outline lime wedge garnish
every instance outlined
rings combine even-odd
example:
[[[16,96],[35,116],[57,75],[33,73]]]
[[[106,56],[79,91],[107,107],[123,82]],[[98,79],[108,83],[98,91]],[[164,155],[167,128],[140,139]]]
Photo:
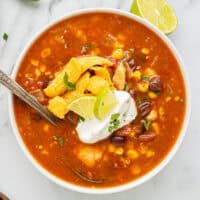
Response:
[[[96,117],[97,118],[101,120],[106,117],[107,114],[116,106],[117,102],[117,100],[115,96],[113,91],[107,88],[104,88],[99,94],[97,97],[97,98],[94,108],[94,113]]]
[[[165,0],[134,0],[134,1],[131,8],[131,12],[149,21],[159,28],[163,33],[168,34],[172,32],[176,29],[177,25],[177,18],[173,10]]]
[[[94,106],[97,98],[94,96],[82,96],[74,100],[68,105],[68,109],[76,113],[80,116],[84,118],[85,119],[91,119],[94,115]]]

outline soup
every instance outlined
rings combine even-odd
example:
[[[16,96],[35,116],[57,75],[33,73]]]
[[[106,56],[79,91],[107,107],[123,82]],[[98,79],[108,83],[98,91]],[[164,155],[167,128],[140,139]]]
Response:
[[[88,187],[107,187],[118,186],[136,180],[150,171],[164,159],[175,143],[182,127],[185,114],[186,100],[184,81],[176,59],[164,42],[150,30],[135,21],[119,15],[103,13],[93,13],[78,16],[62,21],[45,31],[30,47],[20,65],[16,80],[20,85],[37,98],[39,102],[46,106],[60,119],[55,127],[42,118],[38,113],[16,97],[14,97],[14,105],[15,117],[20,134],[27,148],[40,165],[57,177],[73,184]],[[98,96],[106,87],[111,91],[115,90],[129,95],[134,103],[136,115],[132,121],[119,128],[121,110],[125,109],[122,105],[119,113],[110,114],[109,130],[113,129],[107,137],[92,143],[90,139],[85,143],[83,130],[76,129],[82,123],[86,123],[78,114],[69,110],[67,106],[75,99],[84,96]],[[74,80],[78,70],[74,70],[72,61],[84,66],[88,58],[93,61]],[[54,87],[56,80],[62,75],[61,85],[55,90],[48,89]],[[84,130],[88,135],[90,130],[94,132],[95,126],[89,123],[88,130]],[[82,91],[77,96],[76,92],[80,87]],[[82,131],[82,140],[78,131]],[[70,68],[72,73],[68,73]]]

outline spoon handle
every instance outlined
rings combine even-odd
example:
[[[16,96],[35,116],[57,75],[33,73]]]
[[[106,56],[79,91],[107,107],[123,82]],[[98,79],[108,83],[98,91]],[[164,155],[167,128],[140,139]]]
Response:
[[[36,99],[36,98],[31,95],[25,90],[16,82],[5,73],[1,70],[0,71],[0,83],[4,85],[6,87],[14,94],[22,100],[28,104],[36,110],[45,118],[54,125],[56,125],[56,119],[53,114],[48,111],[46,107],[42,106]]]
[[[9,200],[9,198],[2,193],[0,191],[0,200]]]

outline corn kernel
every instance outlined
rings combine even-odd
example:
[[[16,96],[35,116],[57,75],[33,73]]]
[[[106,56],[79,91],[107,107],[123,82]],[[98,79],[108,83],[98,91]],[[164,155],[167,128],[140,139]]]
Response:
[[[155,154],[156,153],[150,150],[149,149],[146,153],[146,157],[149,158],[154,156]]]
[[[27,78],[31,77],[31,74],[26,73],[25,76],[25,78]]]
[[[117,36],[118,39],[122,41],[125,41],[126,39],[125,35],[121,34],[120,32]]]
[[[139,153],[135,150],[131,149],[127,151],[127,155],[129,159],[134,160],[138,158],[139,157]]]
[[[39,150],[43,149],[43,147],[44,146],[40,145],[38,147]]]
[[[39,61],[34,59],[30,59],[32,60],[30,61],[33,66],[38,66],[39,65]]]
[[[124,48],[124,45],[118,41],[115,41],[114,43],[114,47],[115,49]]]
[[[81,37],[83,34],[82,30],[77,30],[76,32],[76,36],[79,37]]]
[[[171,101],[171,97],[169,96],[167,97],[166,97],[165,101],[167,102]]]
[[[155,122],[151,124],[151,128],[153,129],[156,134],[159,134],[160,130],[158,123]]]
[[[46,70],[46,65],[42,65],[41,64],[40,69],[41,72],[45,72]]]
[[[138,83],[137,87],[140,92],[145,93],[148,91],[149,87],[149,83],[145,81],[146,82],[142,82]]]
[[[152,76],[156,74],[155,70],[151,69],[152,68],[147,68],[144,73],[146,75],[150,77],[151,76]]]
[[[181,97],[177,96],[174,98],[174,102],[175,100],[176,102],[180,100],[180,98]]]
[[[137,175],[141,173],[141,168],[139,166],[135,165],[131,167],[131,172],[135,175]]]
[[[50,125],[46,124],[43,126],[43,129],[46,133],[49,129],[49,126]]]
[[[131,75],[131,77],[132,77],[137,80],[141,80],[141,72],[138,70],[134,71]]]
[[[112,56],[116,59],[118,60],[123,58],[124,57],[124,53],[123,49],[117,49],[113,51]]]
[[[157,112],[156,110],[152,110],[148,115],[146,118],[147,120],[151,121],[155,121],[157,118],[158,117]]]
[[[149,98],[154,99],[155,99],[159,96],[157,94],[151,91],[149,91],[148,94]]]
[[[100,54],[100,49],[98,48],[93,49],[90,53],[90,54],[95,56]]]
[[[41,154],[46,155],[50,154],[49,153],[48,151],[44,149],[44,150],[41,151]]]
[[[35,72],[36,78],[40,78],[38,77],[42,74],[41,73],[38,69],[35,69]]]
[[[115,150],[115,154],[119,155],[123,155],[124,151],[125,150],[121,147],[119,147]]]
[[[115,146],[111,144],[109,144],[108,149],[109,152],[111,153],[115,152]]]
[[[159,115],[162,116],[163,116],[165,112],[163,107],[160,107],[159,110]]]
[[[51,49],[50,48],[46,48],[42,50],[41,55],[42,58],[46,58],[46,57],[50,56],[51,53]]]
[[[141,53],[145,54],[143,55],[148,55],[150,52],[151,51],[147,48],[142,48],[141,51]]]

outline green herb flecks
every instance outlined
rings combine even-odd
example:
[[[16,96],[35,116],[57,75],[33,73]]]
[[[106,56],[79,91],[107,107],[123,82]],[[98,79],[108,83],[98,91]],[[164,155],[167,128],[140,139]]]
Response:
[[[73,83],[68,81],[68,75],[66,72],[64,76],[64,81],[65,85],[68,90],[72,90],[76,89],[76,85]]]
[[[109,132],[112,133],[114,131],[119,127],[120,123],[119,119],[118,119],[120,115],[119,113],[114,113],[116,114],[112,114],[111,117],[108,129]]]
[[[60,147],[63,147],[64,145],[64,136],[59,136],[61,137],[57,136],[53,135],[55,136],[52,136],[53,141],[56,141]]]
[[[141,75],[141,79],[147,81],[149,80],[149,77],[146,75]]]
[[[127,83],[126,82],[124,89],[126,91],[130,90],[129,89],[129,87]]]
[[[153,93],[154,93],[158,96],[162,95],[160,94],[162,93],[154,91]]]
[[[150,127],[151,122],[147,120],[145,121],[144,122],[144,127],[146,131],[148,131]]]
[[[84,122],[85,120],[86,119],[80,116],[79,117],[78,123]]]
[[[6,42],[8,39],[8,34],[6,33],[3,34],[3,38]]]
[[[64,145],[64,136],[62,136],[58,139],[58,143],[60,147],[63,147]]]
[[[88,49],[91,49],[92,47],[92,45],[91,44],[87,44],[83,46],[81,52],[82,54],[87,53]]]

